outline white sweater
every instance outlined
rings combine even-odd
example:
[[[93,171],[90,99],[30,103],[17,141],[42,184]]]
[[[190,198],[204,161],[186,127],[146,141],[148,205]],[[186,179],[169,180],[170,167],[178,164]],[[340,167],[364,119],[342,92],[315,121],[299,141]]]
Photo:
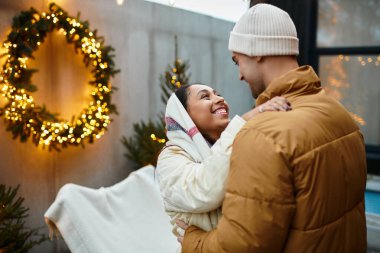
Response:
[[[171,222],[173,226],[173,233],[177,235],[181,233],[175,223],[175,219],[180,219],[191,225],[198,226],[204,230],[209,231],[216,227],[221,215],[221,211],[220,207],[225,193],[225,185],[228,174],[232,144],[235,136],[245,123],[243,119],[238,116],[235,116],[221,135],[221,138],[210,148],[210,152],[207,157],[203,159],[193,157],[187,152],[179,146],[181,142],[175,141],[169,141],[159,156],[156,171],[160,188],[164,203],[165,210],[171,218]]]

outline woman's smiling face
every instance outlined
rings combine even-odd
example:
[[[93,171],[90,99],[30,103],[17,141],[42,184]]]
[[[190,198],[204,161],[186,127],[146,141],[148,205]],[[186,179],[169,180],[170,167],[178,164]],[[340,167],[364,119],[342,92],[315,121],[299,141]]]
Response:
[[[219,138],[222,132],[227,126],[229,122],[229,107],[222,96],[221,96],[214,90],[210,87],[205,85],[196,84],[189,86],[188,91],[187,110],[190,116],[201,133],[208,139],[214,142]]]

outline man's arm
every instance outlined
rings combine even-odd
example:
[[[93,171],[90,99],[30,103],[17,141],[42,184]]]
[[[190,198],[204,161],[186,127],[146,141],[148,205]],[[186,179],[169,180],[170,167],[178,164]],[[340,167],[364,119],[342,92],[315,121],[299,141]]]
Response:
[[[289,167],[287,158],[281,146],[268,137],[253,128],[244,128],[237,136],[233,146],[230,172],[227,184],[227,190],[223,204],[223,216],[219,222],[217,229],[207,233],[193,226],[189,227],[186,231],[182,246],[182,253],[200,252],[205,253],[229,253],[262,252],[269,253],[281,252],[287,237],[288,231],[295,209],[295,204],[293,188],[293,173]]]

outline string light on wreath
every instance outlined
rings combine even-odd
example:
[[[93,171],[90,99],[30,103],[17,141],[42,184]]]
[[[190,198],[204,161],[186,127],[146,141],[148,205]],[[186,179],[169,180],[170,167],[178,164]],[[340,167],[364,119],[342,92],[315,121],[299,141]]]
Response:
[[[12,132],[14,138],[18,138],[25,142],[30,136],[36,145],[48,146],[49,150],[54,149],[58,150],[62,147],[83,144],[83,140],[87,138],[90,143],[102,136],[111,122],[110,113],[117,113],[116,108],[111,102],[112,89],[109,79],[117,73],[113,60],[114,55],[110,54],[113,48],[109,46],[104,46],[104,39],[96,35],[97,31],[90,31],[88,22],[83,22],[76,18],[68,16],[66,12],[56,4],[50,3],[49,8],[50,12],[41,14],[32,8],[28,11],[23,12],[14,18],[12,29],[3,45],[5,49],[4,57],[7,57],[0,74],[1,93],[7,103],[0,111],[7,126],[7,130]],[[38,70],[28,68],[28,60],[33,57],[33,53],[44,41],[47,34],[55,29],[63,34],[69,44],[73,44],[76,52],[80,52],[83,56],[83,61],[86,66],[90,66],[94,78],[89,82],[92,87],[91,95],[92,99],[87,108],[83,109],[80,115],[73,116],[71,121],[58,119],[56,114],[50,113],[45,107],[36,105],[31,94],[37,89],[31,82],[32,74]]]

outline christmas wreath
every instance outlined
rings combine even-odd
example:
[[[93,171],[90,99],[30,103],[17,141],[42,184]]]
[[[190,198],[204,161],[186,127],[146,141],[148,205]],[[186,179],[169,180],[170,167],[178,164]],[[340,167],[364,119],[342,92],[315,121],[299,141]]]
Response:
[[[7,58],[0,73],[0,80],[1,92],[6,101],[5,107],[0,108],[0,114],[3,118],[8,131],[12,132],[14,138],[19,138],[24,143],[30,136],[35,144],[52,149],[59,150],[70,145],[83,145],[85,138],[90,143],[103,135],[111,121],[109,114],[117,113],[116,108],[111,102],[111,95],[113,88],[111,90],[110,78],[118,72],[112,58],[115,56],[110,54],[113,48],[109,46],[104,46],[104,39],[97,36],[97,31],[90,31],[88,21],[83,22],[79,20],[79,14],[75,17],[68,16],[67,12],[52,2],[49,6],[49,13],[40,13],[33,8],[28,11],[24,11],[14,17],[12,29],[4,43],[5,52],[2,56]],[[36,86],[32,84],[32,74],[38,70],[27,68],[28,58],[33,58],[33,52],[37,50],[49,32],[56,30],[65,36],[67,42],[74,45],[76,54],[78,50],[83,56],[83,61],[86,66],[91,66],[93,78],[90,82],[92,100],[87,108],[83,109],[80,115],[74,116],[70,121],[57,118],[57,114],[50,113],[45,106],[39,106],[35,104],[31,93],[37,90]]]

